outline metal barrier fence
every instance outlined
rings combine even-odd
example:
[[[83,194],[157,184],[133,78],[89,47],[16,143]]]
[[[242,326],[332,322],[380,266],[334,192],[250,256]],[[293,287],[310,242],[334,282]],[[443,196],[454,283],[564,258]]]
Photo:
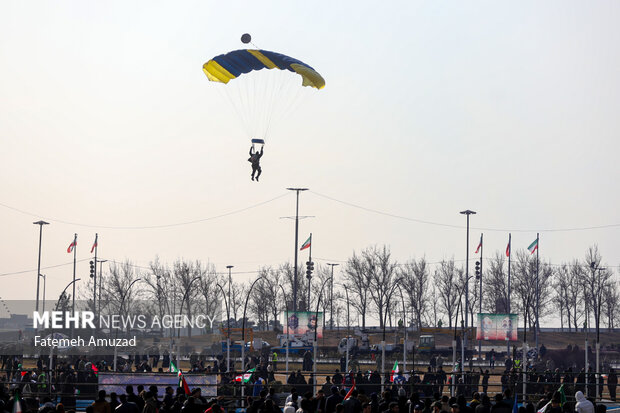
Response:
[[[583,376],[570,372],[550,374],[516,371],[502,374],[471,371],[444,374],[440,372],[418,372],[402,376],[384,372],[382,384],[379,373],[368,374],[340,375],[325,371],[317,372],[315,385],[312,373],[280,372],[269,375],[255,373],[247,383],[231,380],[241,373],[211,375],[203,374],[188,374],[184,375],[190,389],[201,388],[201,396],[208,398],[218,397],[218,403],[227,410],[243,406],[247,396],[257,396],[262,389],[273,388],[280,397],[282,407],[285,397],[294,389],[301,396],[309,392],[314,396],[320,390],[329,395],[333,386],[347,391],[354,385],[359,392],[368,396],[373,393],[381,394],[388,389],[393,396],[417,394],[419,398],[436,398],[437,394],[452,396],[463,395],[469,400],[474,392],[485,393],[492,395],[509,390],[520,401],[538,401],[547,393],[558,391],[562,385],[567,400],[574,400],[575,391],[581,391],[587,396],[601,400],[615,400],[615,387],[609,383],[607,375],[600,375],[597,388],[594,374],[587,381]],[[59,371],[45,371],[45,379],[30,380],[17,371],[0,371],[0,385],[11,390],[20,389],[24,399],[38,399],[39,404],[46,396],[58,403],[63,403],[67,409],[75,408],[80,409],[94,400],[99,390],[105,390],[109,396],[111,388],[117,389],[116,394],[123,392],[127,385],[132,385],[137,394],[139,384],[146,390],[155,385],[161,401],[166,387],[171,387],[175,394],[185,394],[178,386],[178,375],[169,373],[111,373],[101,372],[98,376],[81,372],[67,373]],[[255,380],[262,375],[268,380]]]

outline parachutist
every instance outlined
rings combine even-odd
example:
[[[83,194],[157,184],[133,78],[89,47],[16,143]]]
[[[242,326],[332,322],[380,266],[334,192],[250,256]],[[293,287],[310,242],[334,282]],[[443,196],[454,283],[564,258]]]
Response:
[[[248,160],[251,164],[252,168],[252,174],[251,176],[252,180],[255,180],[255,173],[258,172],[256,176],[256,180],[258,183],[262,170],[260,166],[260,159],[263,154],[263,148],[262,146],[260,152],[254,150],[254,145],[252,145],[249,152],[250,156]]]

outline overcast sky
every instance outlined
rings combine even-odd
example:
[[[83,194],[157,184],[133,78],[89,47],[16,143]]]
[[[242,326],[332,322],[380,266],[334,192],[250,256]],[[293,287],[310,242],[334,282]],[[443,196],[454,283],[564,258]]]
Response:
[[[612,1],[582,1],[354,2],[239,1],[226,3],[200,0],[195,2],[127,1],[4,1],[0,2],[0,216],[0,276],[2,298],[34,299],[39,228],[31,223],[41,218],[51,222],[43,231],[42,267],[71,263],[66,248],[78,232],[78,278],[87,279],[90,247],[98,231],[100,257],[146,266],[157,256],[168,264],[179,258],[214,262],[220,270],[235,264],[236,280],[249,280],[260,265],[275,265],[293,259],[294,221],[281,218],[295,214],[295,197],[284,188],[298,185],[312,189],[300,197],[300,214],[315,217],[300,221],[300,244],[313,232],[313,253],[319,262],[339,262],[367,246],[387,243],[398,261],[425,256],[431,263],[446,258],[465,259],[465,218],[458,212],[468,208],[478,212],[471,221],[471,253],[485,227],[485,255],[505,250],[509,230],[513,231],[513,249],[527,247],[541,231],[540,256],[556,264],[583,257],[588,246],[598,243],[605,264],[620,265],[618,129],[620,54],[620,3]],[[244,47],[238,38],[248,31],[258,47],[294,56],[319,70],[328,83],[322,91],[310,90],[294,112],[277,123],[267,141],[260,184],[249,180],[249,137],[215,83],[209,82],[200,68],[210,57]],[[73,276],[71,264],[42,270],[48,276],[47,297],[56,297]],[[442,227],[374,213],[331,200],[324,196],[388,214],[462,227]],[[181,223],[227,214],[253,206],[257,207],[199,223],[162,228],[118,229],[104,227],[145,227]],[[616,225],[582,232],[544,230]]]

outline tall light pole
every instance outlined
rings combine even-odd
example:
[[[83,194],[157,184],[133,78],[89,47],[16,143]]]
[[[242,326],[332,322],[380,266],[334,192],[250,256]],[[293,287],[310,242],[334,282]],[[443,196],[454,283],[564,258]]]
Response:
[[[333,297],[334,271],[334,267],[340,265],[336,263],[327,263],[327,265],[331,266],[331,276],[330,295],[330,329],[334,330],[333,329]]]
[[[244,307],[242,322],[242,332],[241,355],[241,360],[242,366],[241,370],[242,378],[245,373],[245,365],[244,361],[245,353],[244,355],[245,347],[245,325],[246,313],[247,307],[252,290],[256,283],[260,280],[266,281],[267,280],[260,275],[251,285],[248,291]],[[245,386],[242,386],[241,388],[242,400],[244,396]]]
[[[299,192],[308,190],[308,188],[286,188],[287,190],[296,191],[296,204],[295,227],[295,235],[294,258],[294,274],[293,297],[293,312],[296,313],[297,311],[297,297],[298,275],[298,233],[299,211]]]
[[[222,286],[218,283],[217,282],[217,287],[219,287],[222,293],[225,303],[227,314],[227,372],[231,371],[230,370],[230,315],[230,310],[229,303],[226,299],[226,295]]]
[[[43,277],[44,281],[43,292],[43,300],[42,311],[45,312],[45,307],[46,289],[46,275],[44,274],[39,274],[39,277]]]
[[[315,316],[315,322],[316,322],[314,330],[314,343],[313,341],[314,351],[313,369],[312,382],[313,394],[315,394],[317,390],[317,382],[316,377],[318,358],[318,328],[319,330],[318,314],[320,306],[321,299],[323,295],[323,291],[327,283],[332,280],[328,279],[323,284],[319,292],[317,299],[317,304]]]
[[[38,254],[37,280],[36,303],[36,307],[35,309],[38,313],[39,307],[39,298],[40,278],[41,256],[42,234],[42,229],[43,225],[48,225],[49,223],[42,220],[35,222],[32,223],[35,225],[39,225],[40,229],[39,243]]]
[[[349,353],[349,338],[350,324],[349,326],[350,320],[350,310],[349,301],[348,290],[346,284],[343,284],[344,290],[345,290],[347,305],[347,329],[346,350],[346,358],[345,369],[348,373]]]
[[[232,265],[227,265],[226,267],[229,273],[228,284],[228,307],[229,305],[228,317],[230,314],[230,307],[232,303],[231,298],[231,292],[232,280],[231,271],[234,266]],[[230,348],[231,344],[230,337],[230,316],[228,321],[227,344],[227,372],[231,371],[230,370]]]
[[[598,270],[598,277],[595,282],[598,285],[592,295],[596,297],[594,301],[595,315],[596,339],[596,366],[595,370],[596,376],[596,390],[595,399],[599,394],[599,381],[600,373],[599,369],[600,363],[600,318],[602,294],[601,275],[601,271],[605,271],[607,269],[602,267],[595,262],[591,262],[590,266],[593,272],[593,281]]]
[[[129,293],[129,291],[134,284],[141,280],[139,277],[131,282],[127,288],[123,293],[121,297],[121,302],[119,310],[120,315],[122,316],[123,314],[123,305],[126,298]],[[117,369],[117,356],[118,346],[114,346],[114,354],[113,369],[116,373]],[[118,330],[116,330],[116,337],[118,334]]]
[[[290,337],[289,332],[289,321],[288,306],[288,302],[285,290],[284,289],[281,284],[278,285],[282,291],[284,298],[285,305],[286,321],[287,325],[286,327],[287,331],[286,338],[286,356],[285,375],[288,375],[289,363],[289,351],[290,345],[289,341]]]
[[[466,339],[468,326],[468,314],[469,308],[468,295],[468,291],[469,275],[468,271],[469,267],[469,216],[477,213],[470,210],[460,211],[460,214],[466,215],[467,219],[466,252],[466,266],[465,277],[466,281],[465,286],[465,321],[464,325],[465,329],[463,340],[467,340]],[[465,341],[463,343],[463,347],[467,347],[467,342]],[[465,364],[464,353],[462,363]]]

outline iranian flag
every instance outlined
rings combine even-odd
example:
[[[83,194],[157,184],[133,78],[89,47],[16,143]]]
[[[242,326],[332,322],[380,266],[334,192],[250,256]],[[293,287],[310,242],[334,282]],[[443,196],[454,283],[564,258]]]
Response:
[[[255,368],[252,368],[242,375],[239,375],[235,377],[235,382],[240,382],[247,383],[249,382],[251,378],[253,373],[255,372]]]
[[[77,244],[77,235],[76,233],[73,241],[69,246],[67,249],[67,253],[72,253]]]
[[[173,373],[177,373],[179,381],[178,387],[179,387],[183,388],[186,395],[192,394],[191,393],[189,387],[185,379],[181,370],[177,368],[177,367],[171,360],[169,368],[169,371]]]
[[[352,378],[352,385],[345,397],[344,400],[348,400],[351,397],[356,386],[355,378]]]
[[[308,248],[311,246],[311,240],[312,236],[310,234],[310,236],[302,245],[300,249],[300,251]]]
[[[391,371],[390,380],[390,382],[394,382],[394,377],[396,373],[397,375],[399,371],[398,362],[399,361],[395,361],[394,365]]]
[[[532,255],[538,248],[538,239],[537,237],[528,247],[528,249]]]
[[[180,372],[179,371],[175,364],[171,361],[169,367],[169,372],[176,373]]]
[[[99,370],[96,366],[96,365],[91,363],[91,367],[93,372],[95,376],[98,376]]]
[[[482,235],[481,238],[476,250],[475,249],[475,254],[477,254],[481,248],[482,246]]]
[[[97,249],[98,243],[98,235],[97,233],[93,244],[94,245],[92,245],[90,253],[92,254],[95,249],[96,247]]]

